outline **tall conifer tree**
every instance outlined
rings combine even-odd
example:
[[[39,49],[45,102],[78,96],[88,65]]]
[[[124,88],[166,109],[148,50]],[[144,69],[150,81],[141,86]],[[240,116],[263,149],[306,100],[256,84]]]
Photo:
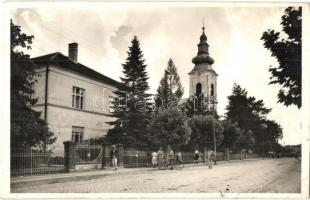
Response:
[[[111,106],[114,110],[113,115],[117,120],[108,123],[114,127],[108,131],[108,138],[111,143],[121,143],[125,145],[132,145],[141,147],[145,145],[145,133],[148,123],[149,99],[150,95],[145,92],[149,89],[147,80],[149,78],[146,71],[146,66],[144,62],[142,50],[140,48],[140,44],[136,36],[135,36],[131,42],[131,46],[129,47],[128,56],[125,63],[123,65],[123,77],[121,77],[121,84],[114,93],[115,95]]]
[[[170,58],[168,62],[168,64],[167,68],[164,73],[164,75],[160,82],[160,84],[157,90],[157,97],[155,101],[156,108],[160,110],[164,110],[170,108],[175,108],[182,97],[184,92],[184,89],[181,84],[179,75],[178,75],[176,66],[175,65],[172,59]]]

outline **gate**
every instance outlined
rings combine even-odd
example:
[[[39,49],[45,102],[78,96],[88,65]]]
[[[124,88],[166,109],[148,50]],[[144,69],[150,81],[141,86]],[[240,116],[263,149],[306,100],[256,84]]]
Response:
[[[103,147],[99,145],[78,144],[77,144],[75,150],[75,163],[76,165],[81,164],[102,164],[103,151]]]

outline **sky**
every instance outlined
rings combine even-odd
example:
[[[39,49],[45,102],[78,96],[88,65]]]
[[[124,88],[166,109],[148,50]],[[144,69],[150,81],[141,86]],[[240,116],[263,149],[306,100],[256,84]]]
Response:
[[[138,37],[143,51],[149,77],[150,93],[155,93],[168,62],[169,58],[172,58],[176,66],[185,92],[183,97],[188,97],[189,89],[189,73],[195,65],[190,61],[197,53],[197,46],[202,30],[203,18],[204,18],[209,47],[209,54],[215,61],[213,68],[218,74],[218,113],[223,116],[228,102],[227,98],[232,92],[233,83],[237,83],[247,90],[249,95],[264,100],[265,106],[272,109],[271,113],[267,115],[267,119],[274,120],[283,127],[283,138],[279,143],[284,144],[297,144],[301,143],[302,132],[301,128],[302,112],[295,106],[286,107],[282,104],[277,103],[277,93],[280,87],[276,85],[269,85],[270,77],[268,70],[270,65],[277,66],[277,61],[271,57],[271,53],[263,47],[263,42],[260,38],[263,32],[269,29],[281,30],[280,21],[286,7],[189,7],[147,6],[141,7],[123,6],[119,4],[112,6],[81,7],[67,8],[55,7],[16,9],[10,13],[14,23],[21,26],[24,33],[35,35],[31,49],[27,53],[34,57],[56,52],[68,55],[68,43],[75,42],[79,43],[78,58],[79,62],[95,70],[116,80],[122,75],[122,66],[127,56],[127,52],[134,35]]]

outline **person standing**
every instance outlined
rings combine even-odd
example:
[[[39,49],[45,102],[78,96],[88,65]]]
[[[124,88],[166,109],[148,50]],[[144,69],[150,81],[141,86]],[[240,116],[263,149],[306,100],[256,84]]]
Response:
[[[199,152],[197,148],[194,153],[194,158],[197,165],[198,165],[199,159]]]
[[[211,159],[214,164],[215,166],[216,164],[216,162],[215,151],[212,151],[211,155]]]
[[[113,171],[118,169],[117,159],[118,157],[118,151],[116,147],[116,145],[112,145],[112,150],[111,148],[110,156],[112,163],[113,167]]]
[[[157,152],[154,151],[152,154],[152,167],[155,168],[158,163],[157,158],[158,154],[157,156]]]
[[[182,155],[181,151],[180,150],[177,154],[176,160],[178,163],[179,164],[183,164]]]
[[[159,150],[157,153],[157,156],[158,160],[157,158],[158,164],[158,168],[159,170],[162,166],[164,161],[164,154],[161,146]]]
[[[213,162],[212,164],[213,160],[213,151],[212,150],[208,150],[208,154],[207,152],[208,156],[208,163],[209,169],[212,169],[212,166]]]
[[[174,168],[173,163],[174,165],[173,161],[174,163],[174,154],[173,150],[170,145],[167,147],[167,157],[169,162],[170,168],[172,171]]]

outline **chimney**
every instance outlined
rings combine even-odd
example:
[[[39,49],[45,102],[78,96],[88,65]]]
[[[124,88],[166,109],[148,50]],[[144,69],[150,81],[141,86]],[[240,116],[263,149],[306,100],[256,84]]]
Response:
[[[78,43],[71,43],[67,45],[69,46],[68,49],[68,57],[71,59],[75,62],[77,62],[78,54]]]

